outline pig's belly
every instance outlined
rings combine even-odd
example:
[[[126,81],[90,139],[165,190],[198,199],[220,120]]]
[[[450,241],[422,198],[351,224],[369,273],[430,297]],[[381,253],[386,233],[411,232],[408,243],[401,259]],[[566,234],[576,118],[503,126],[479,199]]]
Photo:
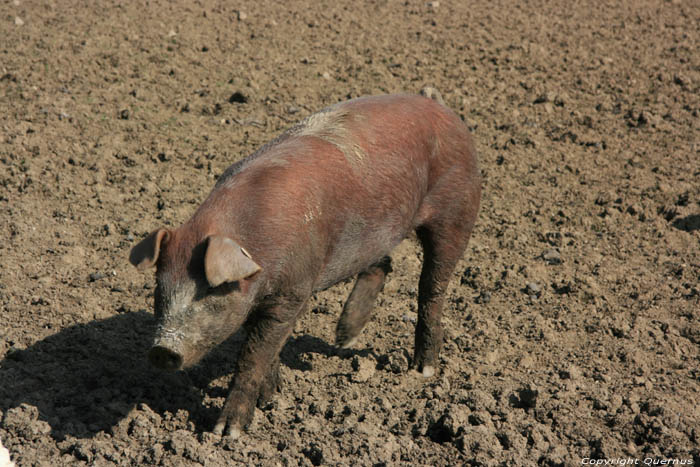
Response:
[[[394,223],[386,222],[381,225],[373,222],[370,228],[364,221],[352,218],[347,220],[336,241],[327,256],[317,283],[315,290],[323,290],[337,283],[352,277],[364,271],[387,255],[407,236],[410,224],[403,219]]]

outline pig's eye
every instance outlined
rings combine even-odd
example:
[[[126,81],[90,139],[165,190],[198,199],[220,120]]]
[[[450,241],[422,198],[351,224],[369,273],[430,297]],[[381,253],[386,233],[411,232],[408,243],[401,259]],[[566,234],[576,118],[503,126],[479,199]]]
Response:
[[[207,291],[207,295],[226,295],[234,291],[239,290],[239,283],[237,280],[236,282],[224,283],[216,287],[209,287]]]

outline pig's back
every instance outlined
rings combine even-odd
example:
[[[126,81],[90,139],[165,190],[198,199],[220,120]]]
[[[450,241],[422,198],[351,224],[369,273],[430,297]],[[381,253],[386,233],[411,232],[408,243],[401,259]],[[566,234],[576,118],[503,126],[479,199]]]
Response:
[[[232,217],[237,225],[235,234],[255,257],[256,250],[267,264],[283,275],[317,274],[314,289],[322,289],[356,274],[385,256],[423,220],[422,201],[445,172],[456,170],[468,171],[473,158],[471,140],[464,125],[453,113],[429,99],[419,96],[397,95],[361,98],[339,104],[312,115],[249,157],[228,169],[217,183],[215,190],[230,189],[238,193],[233,197],[246,204],[236,206]]]

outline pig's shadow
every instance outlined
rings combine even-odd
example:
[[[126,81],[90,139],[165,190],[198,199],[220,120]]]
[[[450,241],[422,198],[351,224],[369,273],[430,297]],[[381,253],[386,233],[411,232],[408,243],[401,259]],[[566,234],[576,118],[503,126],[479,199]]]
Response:
[[[675,228],[689,232],[700,230],[700,214],[694,214],[681,218],[677,218],[673,220],[672,224]]]
[[[74,325],[46,338],[23,350],[11,350],[0,363],[0,415],[25,410],[22,404],[38,407],[39,419],[48,423],[53,437],[60,440],[69,435],[81,438],[88,438],[103,430],[108,432],[136,406],[143,403],[159,414],[186,410],[197,431],[207,431],[211,429],[221,409],[203,404],[204,396],[223,397],[226,391],[222,387],[210,384],[213,380],[232,373],[243,336],[240,332],[213,351],[196,367],[185,372],[165,373],[152,369],[144,358],[151,341],[154,322],[153,316],[145,312],[129,312],[101,321]],[[300,353],[310,352],[331,355],[335,352],[335,348],[313,336],[301,336],[289,340],[280,358],[285,366],[302,371],[310,369],[310,365],[299,357]]]

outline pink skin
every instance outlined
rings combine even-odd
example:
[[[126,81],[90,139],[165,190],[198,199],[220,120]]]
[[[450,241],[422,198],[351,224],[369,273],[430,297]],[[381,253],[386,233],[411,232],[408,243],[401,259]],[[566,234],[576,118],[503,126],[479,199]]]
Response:
[[[194,216],[177,230],[156,230],[132,250],[131,261],[140,268],[157,266],[156,313],[159,325],[150,359],[154,365],[174,371],[196,363],[204,354],[244,325],[248,336],[238,361],[236,376],[214,431],[236,437],[251,419],[255,403],[269,397],[277,385],[279,353],[311,293],[357,275],[357,281],[340,318],[337,331],[337,345],[349,347],[370,318],[372,305],[390,269],[389,253],[414,230],[424,248],[424,262],[419,284],[418,313],[413,364],[425,377],[435,374],[443,333],[440,321],[443,297],[454,268],[464,252],[477,215],[480,198],[480,179],[473,142],[463,122],[440,102],[439,93],[428,97],[405,95],[369,97],[341,103],[312,116],[245,159],[228,168]]]

